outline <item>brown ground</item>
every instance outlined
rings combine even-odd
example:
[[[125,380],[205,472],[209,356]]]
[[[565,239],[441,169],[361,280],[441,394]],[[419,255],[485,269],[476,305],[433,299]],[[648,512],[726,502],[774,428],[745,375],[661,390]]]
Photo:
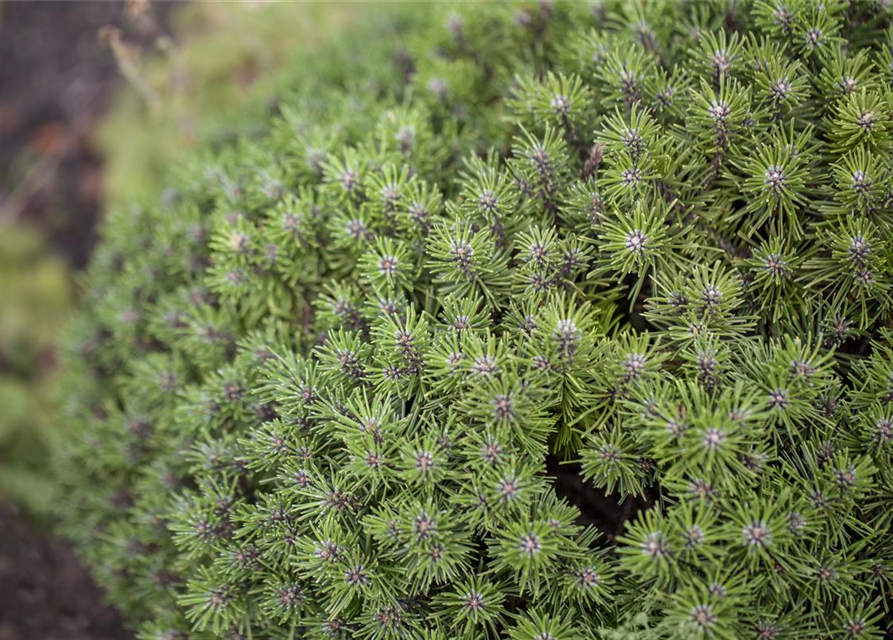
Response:
[[[126,629],[120,617],[114,609],[103,604],[103,594],[76,559],[71,550],[59,541],[47,536],[9,505],[0,505],[0,640],[124,640],[134,637]]]
[[[159,31],[157,20],[137,18],[133,8],[140,3],[111,1],[36,1],[0,3],[0,180],[0,223],[21,220],[38,225],[54,249],[76,268],[84,267],[95,238],[94,230],[102,200],[102,159],[91,146],[90,135],[108,106],[120,77],[114,56],[99,31],[106,26],[120,27],[135,44],[150,44]],[[169,5],[153,6],[151,13],[142,15],[168,14]]]

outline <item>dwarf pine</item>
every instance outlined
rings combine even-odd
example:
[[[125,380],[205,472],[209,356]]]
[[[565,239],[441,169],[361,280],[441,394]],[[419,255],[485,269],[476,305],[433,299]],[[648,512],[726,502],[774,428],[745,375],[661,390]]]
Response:
[[[82,313],[71,329],[64,385],[66,434],[59,446],[67,499],[62,509],[66,530],[143,638],[574,640],[605,638],[881,638],[891,624],[893,532],[893,10],[875,0],[644,2],[465,3],[390,7],[281,79],[274,97],[207,140],[201,152],[173,171],[163,198],[111,213],[86,281]],[[623,521],[609,527],[592,494],[613,505]]]

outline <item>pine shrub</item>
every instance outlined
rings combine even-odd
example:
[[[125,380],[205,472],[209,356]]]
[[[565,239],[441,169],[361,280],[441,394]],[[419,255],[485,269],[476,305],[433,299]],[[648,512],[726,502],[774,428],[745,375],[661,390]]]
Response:
[[[144,639],[583,640],[599,638],[882,638],[890,623],[893,544],[893,11],[879,1],[720,0],[712,2],[486,3],[389,7],[321,55],[299,61],[274,96],[175,170],[158,201],[111,213],[87,279],[83,314],[71,330],[64,397],[69,436],[62,448],[66,530]]]

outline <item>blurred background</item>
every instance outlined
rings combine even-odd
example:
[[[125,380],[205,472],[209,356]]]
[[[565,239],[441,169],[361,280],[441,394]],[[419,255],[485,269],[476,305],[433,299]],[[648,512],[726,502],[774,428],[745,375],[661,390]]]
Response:
[[[105,209],[159,197],[164,169],[192,148],[206,130],[223,125],[247,98],[247,87],[272,83],[294,54],[324,46],[334,30],[372,8],[352,3],[179,2],[123,1],[27,1],[0,2],[0,640],[91,640],[133,638],[114,611],[103,605],[102,595],[65,544],[50,534],[55,497],[48,443],[65,425],[54,421],[52,385],[56,362],[55,343],[78,299],[78,273],[87,265]]]

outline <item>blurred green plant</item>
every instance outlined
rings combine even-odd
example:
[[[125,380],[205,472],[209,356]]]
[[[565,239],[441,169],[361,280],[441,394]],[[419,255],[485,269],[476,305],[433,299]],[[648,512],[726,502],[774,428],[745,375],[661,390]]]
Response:
[[[114,37],[109,41],[131,86],[119,95],[96,137],[107,163],[107,196],[110,203],[126,202],[153,196],[161,190],[165,167],[206,137],[201,133],[220,128],[231,117],[246,120],[245,102],[258,101],[258,96],[270,95],[277,76],[296,53],[320,50],[341,27],[360,20],[378,7],[374,2],[276,3],[250,2],[246,3],[196,3],[184,6],[172,16],[173,39],[159,38],[155,45],[161,56],[138,50]],[[258,84],[259,91],[245,90]]]
[[[66,320],[71,304],[70,282],[64,263],[49,253],[38,231],[23,225],[0,227],[0,498],[11,498],[23,504],[26,509],[36,514],[45,514],[52,503],[53,485],[45,471],[49,448],[48,439],[52,430],[50,392],[55,361],[53,345],[58,329]]]

